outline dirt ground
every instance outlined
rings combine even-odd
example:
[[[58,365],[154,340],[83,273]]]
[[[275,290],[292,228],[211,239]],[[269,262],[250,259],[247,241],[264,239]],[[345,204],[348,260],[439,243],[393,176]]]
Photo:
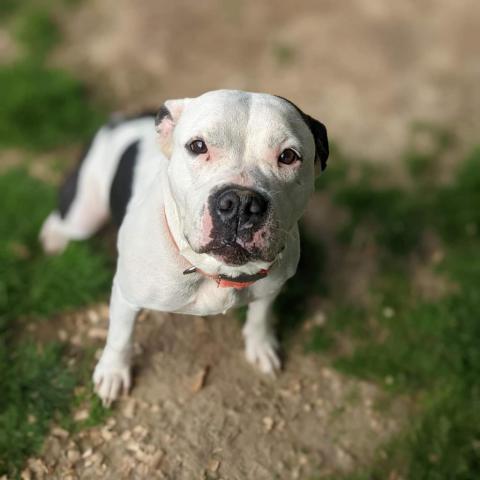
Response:
[[[136,479],[159,478],[180,480],[211,479],[235,480],[308,479],[354,471],[366,467],[379,456],[387,442],[407,424],[412,413],[412,406],[404,397],[393,399],[377,386],[341,375],[330,366],[332,358],[305,350],[312,328],[330,320],[320,294],[301,300],[308,302],[307,315],[292,335],[284,339],[284,370],[275,378],[266,377],[245,361],[240,319],[232,312],[224,316],[200,317],[144,312],[136,325],[134,384],[131,396],[115,404],[107,423],[72,435],[56,427],[52,429],[40,457],[29,461],[27,472],[39,472],[38,478],[67,479]],[[369,283],[376,270],[372,257],[364,247],[345,249],[334,245],[336,222],[332,221],[321,229],[321,239],[330,252],[325,271],[330,287],[343,289],[345,299],[368,301]],[[76,358],[75,352],[93,349],[99,358],[107,331],[108,305],[102,304],[55,318],[36,327],[36,338],[51,340],[56,337],[71,344],[72,359]],[[314,201],[318,208],[306,218],[305,227],[309,237],[319,231],[320,213],[333,208],[321,193]],[[73,417],[80,421],[87,417],[86,406],[80,406]],[[300,272],[297,280],[305,283],[305,276]]]
[[[275,93],[287,97],[327,124],[331,137],[352,155],[390,161],[405,147],[412,122],[420,120],[454,127],[467,144],[473,141],[480,125],[479,7],[477,1],[413,0],[387,4],[379,0],[281,2],[246,0],[207,0],[200,2],[155,0],[89,0],[61,18],[67,42],[54,54],[53,61],[85,78],[99,98],[105,98],[120,110],[134,110],[162,103],[165,99],[196,95],[214,88],[237,88]],[[71,436],[54,427],[40,459],[31,459],[28,470],[46,478],[97,479],[138,478],[252,480],[309,478],[358,469],[369,464],[381,447],[409,419],[405,402],[385,403],[384,394],[375,386],[340,376],[321,355],[305,354],[303,339],[313,324],[324,321],[323,313],[314,311],[294,338],[289,341],[286,367],[276,380],[265,378],[244,361],[239,321],[232,315],[207,319],[149,313],[138,323],[135,385],[131,397],[119,403],[106,424]],[[73,315],[59,327],[59,335],[71,341],[75,348],[101,347],[106,327],[106,307],[101,305]],[[337,267],[337,279],[358,276],[358,281],[349,281],[353,296],[364,296],[373,267],[353,255]],[[321,227],[324,207],[309,214],[311,228]]]
[[[480,123],[480,66],[478,54],[480,8],[476,0],[409,0],[394,3],[377,0],[353,0],[349,2],[308,0],[279,2],[272,0],[205,0],[200,2],[157,0],[90,0],[81,3],[79,10],[60,18],[68,41],[57,53],[54,61],[68,66],[87,80],[101,98],[108,98],[121,110],[161,104],[165,99],[192,96],[217,88],[236,88],[274,93],[287,97],[324,122],[333,138],[352,155],[380,160],[392,160],[405,147],[412,122],[425,121],[455,129],[457,134],[469,143],[476,141]]]
[[[149,313],[144,313],[137,326],[135,385],[131,396],[118,403],[106,424],[71,436],[57,427],[52,430],[41,458],[29,460],[30,471],[44,472],[44,478],[119,479],[163,478],[168,479],[296,479],[342,472],[367,465],[379,448],[405,420],[405,407],[402,401],[389,402],[379,389],[367,383],[344,378],[329,367],[321,356],[303,353],[300,340],[289,347],[286,368],[276,379],[266,377],[254,370],[244,359],[239,320],[231,315],[208,318]],[[108,306],[100,305],[58,320],[60,325],[48,329],[69,340],[74,348],[100,347],[106,334]],[[314,317],[298,335],[303,336],[315,321]],[[80,420],[86,416],[81,406],[74,416]]]

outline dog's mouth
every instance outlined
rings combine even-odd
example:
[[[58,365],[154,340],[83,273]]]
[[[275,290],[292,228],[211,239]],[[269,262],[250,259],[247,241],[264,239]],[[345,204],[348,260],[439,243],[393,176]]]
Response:
[[[238,241],[230,242],[212,240],[209,244],[201,247],[196,253],[203,254],[207,254],[227,265],[234,266],[241,266],[251,262],[259,261],[269,263],[273,262],[279,254],[286,248],[283,246],[278,250],[274,251],[271,249],[261,249],[254,244],[250,246],[241,245]]]
[[[198,250],[198,253],[204,253],[210,255],[228,265],[240,266],[252,261],[258,260],[269,261],[268,259],[265,259],[259,249],[255,247],[248,249],[236,242],[226,243],[220,243],[213,241]]]

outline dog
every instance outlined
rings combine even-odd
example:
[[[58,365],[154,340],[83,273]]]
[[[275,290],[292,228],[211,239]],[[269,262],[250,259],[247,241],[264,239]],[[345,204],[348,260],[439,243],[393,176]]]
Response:
[[[141,309],[199,315],[226,313],[231,308],[248,305],[246,322],[243,329],[247,359],[266,373],[273,373],[281,367],[272,319],[272,304],[286,281],[295,274],[300,255],[298,222],[314,189],[315,176],[326,167],[329,151],[326,127],[286,99],[274,95],[219,89],[197,97],[166,101],[158,112],[127,118],[115,117],[97,132],[78,166],[61,187],[58,208],[47,217],[40,232],[40,239],[47,254],[61,253],[70,240],[82,240],[92,236],[111,216],[118,226],[118,260],[111,293],[108,334],[105,347],[93,375],[95,389],[105,405],[110,405],[123,392],[128,393],[131,383],[132,334],[136,316]]]

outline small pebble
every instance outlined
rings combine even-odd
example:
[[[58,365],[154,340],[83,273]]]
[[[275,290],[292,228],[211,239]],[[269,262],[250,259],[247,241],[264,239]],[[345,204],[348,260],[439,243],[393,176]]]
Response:
[[[274,424],[274,420],[270,417],[266,416],[268,417],[264,417],[262,421],[266,432],[270,432],[273,428]]]
[[[91,448],[89,448],[83,452],[82,457],[84,459],[85,459],[89,457],[93,454],[93,449]]]

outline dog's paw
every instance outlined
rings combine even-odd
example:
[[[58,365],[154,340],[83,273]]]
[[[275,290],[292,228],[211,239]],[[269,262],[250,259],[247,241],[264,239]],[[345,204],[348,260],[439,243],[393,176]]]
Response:
[[[62,222],[60,217],[56,212],[52,212],[46,219],[40,231],[39,238],[45,253],[49,255],[55,255],[63,252],[69,242],[69,239],[61,229]]]
[[[93,377],[94,387],[95,391],[102,401],[104,407],[109,407],[122,393],[126,395],[130,391],[131,383],[130,363],[119,357],[115,359],[111,357],[106,359],[104,354],[98,363],[94,371]]]
[[[245,353],[247,360],[251,363],[258,366],[263,373],[274,375],[276,371],[281,368],[281,363],[277,352],[278,350],[278,342],[273,334],[264,334],[262,335],[245,335],[245,340],[246,344]]]

